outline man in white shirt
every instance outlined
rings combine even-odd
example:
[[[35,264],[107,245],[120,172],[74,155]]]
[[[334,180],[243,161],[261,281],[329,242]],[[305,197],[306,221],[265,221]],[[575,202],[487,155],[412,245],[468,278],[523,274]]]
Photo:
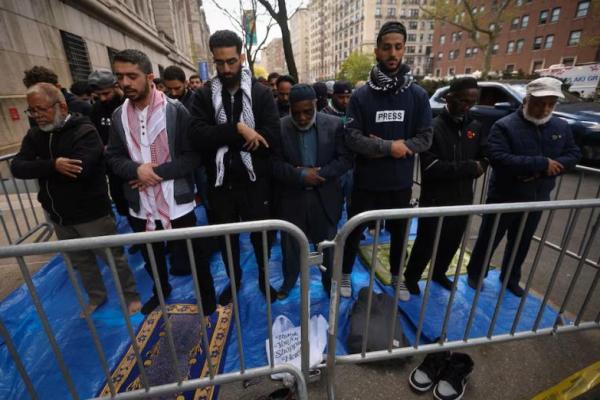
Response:
[[[107,151],[108,161],[113,171],[125,180],[124,191],[129,204],[133,230],[139,232],[196,226],[193,171],[199,164],[199,157],[192,151],[188,139],[189,115],[182,103],[170,99],[154,87],[152,66],[147,56],[140,51],[128,49],[115,54],[113,68],[127,100],[115,112],[112,117],[110,141]],[[159,279],[164,296],[169,296],[171,289],[168,279],[165,246],[169,247],[172,275],[189,274],[189,259],[185,241],[175,241],[166,244],[158,242],[152,245]],[[210,269],[208,253],[202,240],[197,239],[192,242],[205,315],[211,314],[216,308],[215,294]],[[155,286],[154,294],[142,307],[142,314],[149,314],[159,303]],[[146,270],[152,276],[150,257],[144,246],[142,252],[146,265]]]

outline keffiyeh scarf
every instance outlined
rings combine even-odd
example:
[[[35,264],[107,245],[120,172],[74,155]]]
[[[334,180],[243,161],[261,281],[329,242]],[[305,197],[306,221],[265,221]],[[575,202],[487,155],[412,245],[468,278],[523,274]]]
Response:
[[[414,81],[414,79],[409,67],[405,64],[402,63],[398,71],[394,76],[390,76],[384,73],[378,64],[375,64],[371,70],[367,84],[375,91],[396,93],[405,91]]]
[[[254,130],[255,124],[252,106],[251,87],[252,89],[252,76],[251,71],[247,68],[242,68],[240,87],[242,93],[242,112],[239,120]],[[223,103],[222,93],[223,87],[222,82],[217,78],[211,80],[212,101],[215,112],[215,119],[218,124],[222,124],[227,123],[227,117]],[[216,177],[215,188],[222,185],[225,171],[224,166],[224,156],[229,150],[228,145],[218,148],[215,160],[217,170]],[[244,151],[240,151],[241,159],[248,173],[250,181],[254,182],[256,178],[253,167],[251,153]]]

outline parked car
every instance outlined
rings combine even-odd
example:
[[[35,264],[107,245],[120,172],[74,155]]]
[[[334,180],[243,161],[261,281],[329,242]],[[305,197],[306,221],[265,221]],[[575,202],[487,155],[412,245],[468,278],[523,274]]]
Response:
[[[560,99],[553,114],[568,122],[573,132],[575,140],[581,149],[584,161],[595,164],[600,162],[600,104],[595,102],[587,102],[570,93],[564,91],[565,99]],[[480,88],[480,96],[478,102],[471,110],[473,116],[481,121],[485,129],[489,129],[495,121],[516,110],[521,105],[526,94],[526,82],[498,82],[484,81],[479,83]],[[445,104],[445,95],[449,89],[449,85],[438,89],[430,98],[430,105],[435,116],[442,110]]]

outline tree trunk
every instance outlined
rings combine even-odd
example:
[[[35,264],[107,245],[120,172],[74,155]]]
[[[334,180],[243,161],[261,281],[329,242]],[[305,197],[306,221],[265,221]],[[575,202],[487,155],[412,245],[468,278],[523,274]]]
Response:
[[[291,35],[288,26],[286,17],[281,20],[277,20],[277,21],[281,28],[283,45],[286,62],[289,75],[291,75],[298,83],[298,75],[294,57],[293,52],[291,41]]]
[[[491,35],[490,34],[487,47],[485,50],[483,67],[481,79],[485,80],[486,78],[487,80],[491,67],[491,61],[493,49],[493,47],[495,43],[495,37]]]

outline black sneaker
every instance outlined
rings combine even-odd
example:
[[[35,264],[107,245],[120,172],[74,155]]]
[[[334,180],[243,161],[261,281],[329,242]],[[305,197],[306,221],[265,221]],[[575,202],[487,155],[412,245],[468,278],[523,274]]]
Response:
[[[448,351],[427,354],[422,363],[412,371],[409,377],[409,385],[415,390],[419,392],[425,392],[432,388],[437,381],[437,379],[440,373],[446,366],[450,357],[450,352]]]
[[[513,283],[509,282],[507,285],[507,289],[517,297],[522,297],[524,294],[524,289],[517,283]]]
[[[469,355],[462,353],[453,353],[450,358],[444,370],[441,371],[438,382],[435,386],[433,393],[434,398],[438,400],[458,400],[463,397],[468,378],[473,369],[474,363]]]
[[[158,296],[155,293],[153,296],[146,301],[143,305],[141,309],[141,313],[144,315],[148,315],[158,307],[160,303]],[[171,290],[171,289],[167,290],[163,290],[163,293],[165,300],[169,297]]]
[[[452,290],[452,287],[453,283],[447,276],[443,275],[439,276],[434,276],[431,280],[437,283],[442,287],[447,290]]]
[[[475,290],[477,289],[478,279],[470,276],[468,276],[467,280],[468,286]],[[481,290],[482,291],[483,291],[485,286],[483,282],[482,281]]]
[[[410,281],[405,279],[405,285],[411,295],[420,295],[421,293],[418,283]]]

